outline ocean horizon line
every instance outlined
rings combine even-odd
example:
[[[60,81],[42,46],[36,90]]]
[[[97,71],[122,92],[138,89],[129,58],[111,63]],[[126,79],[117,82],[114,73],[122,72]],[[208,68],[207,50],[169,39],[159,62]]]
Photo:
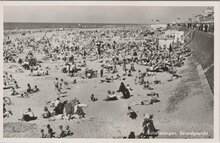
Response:
[[[19,23],[17,24],[21,23],[25,23],[38,24],[113,24],[111,25],[115,24],[119,24],[124,25],[122,24],[131,25],[147,25],[156,24],[154,23],[122,23],[124,22],[120,23],[113,23],[109,22],[111,23],[101,22],[2,22],[6,24],[9,23]]]
[[[3,22],[4,26],[4,30],[24,29],[39,29],[56,28],[78,28],[76,27],[84,28],[101,27],[106,26],[110,25],[109,26],[113,25],[118,26],[129,25],[133,25],[148,26],[152,24],[136,23],[60,23],[38,22]]]

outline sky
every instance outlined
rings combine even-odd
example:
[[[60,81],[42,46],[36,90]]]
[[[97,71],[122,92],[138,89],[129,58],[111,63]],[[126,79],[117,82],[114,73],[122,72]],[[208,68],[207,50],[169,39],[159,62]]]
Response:
[[[148,6],[4,6],[4,22],[37,22],[60,23],[130,23],[145,24],[152,23],[152,20],[156,21],[158,19],[161,23],[170,22],[176,21],[178,16],[182,20],[186,20],[193,15],[200,13],[208,7],[170,7]]]

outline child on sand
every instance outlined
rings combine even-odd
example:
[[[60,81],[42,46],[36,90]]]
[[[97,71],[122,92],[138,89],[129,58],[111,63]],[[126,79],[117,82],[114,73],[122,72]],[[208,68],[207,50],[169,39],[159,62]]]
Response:
[[[51,129],[50,124],[48,124],[47,127],[48,131],[47,138],[54,138],[55,136],[54,137],[55,132],[54,134],[52,127]]]
[[[46,138],[47,136],[48,135],[44,134],[44,129],[41,129],[41,138]]]
[[[72,133],[71,130],[70,131],[68,124],[66,127],[66,131],[65,132],[66,136],[68,136],[73,135],[73,131]]]
[[[62,138],[66,136],[65,131],[64,133],[63,126],[61,124],[59,127],[60,132],[58,136],[56,137],[61,138]]]
[[[132,107],[128,106],[128,112],[129,110],[128,114],[129,116],[132,120],[137,118],[137,116],[136,112],[132,109],[130,108]]]

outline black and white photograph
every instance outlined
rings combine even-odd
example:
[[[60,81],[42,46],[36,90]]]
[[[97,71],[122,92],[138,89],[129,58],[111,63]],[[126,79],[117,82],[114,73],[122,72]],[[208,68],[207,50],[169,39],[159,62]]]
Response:
[[[215,110],[216,104],[220,104],[215,99],[216,87],[215,83],[219,84],[214,77],[216,69],[215,36],[220,33],[216,29],[216,5],[204,5],[200,6],[194,5],[181,6],[133,5],[53,5],[27,5],[3,5],[2,63],[3,71],[2,75],[3,79],[2,89],[3,93],[3,115],[2,119],[3,125],[3,138],[74,138],[83,139],[87,138],[132,139],[214,139],[215,131]]]

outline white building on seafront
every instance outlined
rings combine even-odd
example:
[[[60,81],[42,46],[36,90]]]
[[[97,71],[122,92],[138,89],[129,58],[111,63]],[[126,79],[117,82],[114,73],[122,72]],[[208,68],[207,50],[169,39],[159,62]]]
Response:
[[[173,42],[173,38],[159,38],[159,47],[162,48],[169,48],[170,44],[174,43]]]
[[[166,29],[167,28],[167,24],[155,24],[151,25],[151,27],[153,30],[162,29]]]
[[[176,43],[179,42],[183,44],[184,42],[184,31],[172,30],[167,30],[163,32],[165,33],[164,34],[160,36],[159,41],[159,47],[164,48],[169,48],[170,45],[172,45],[172,43]]]
[[[173,38],[173,42],[177,43],[176,42],[178,41],[182,43],[184,42],[184,31],[172,30],[169,30],[165,31],[165,32],[164,36],[167,37],[172,37]]]

